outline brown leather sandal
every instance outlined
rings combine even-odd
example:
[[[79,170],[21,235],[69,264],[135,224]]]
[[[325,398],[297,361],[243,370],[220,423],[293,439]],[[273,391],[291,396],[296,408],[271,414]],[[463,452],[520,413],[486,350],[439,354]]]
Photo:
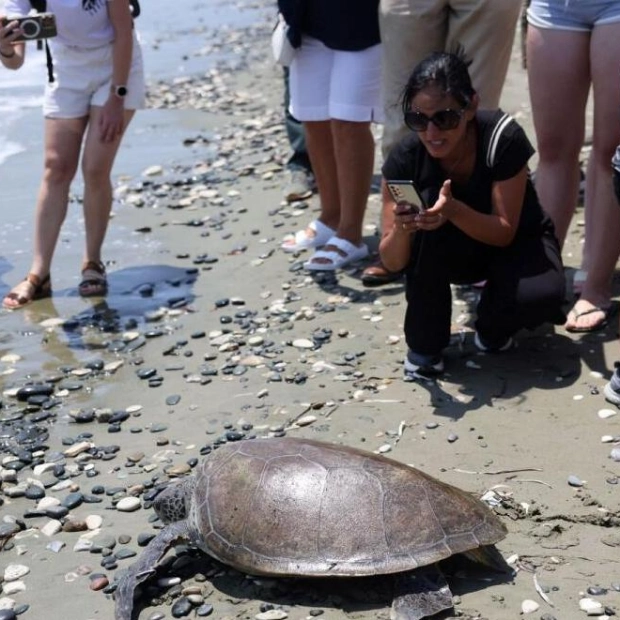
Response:
[[[105,296],[108,291],[108,286],[105,267],[103,263],[89,260],[84,262],[81,273],[82,275],[82,280],[77,288],[81,297],[86,297]]]
[[[398,281],[403,277],[403,271],[393,272],[388,270],[380,261],[364,269],[361,278],[362,285],[368,287],[378,287]]]
[[[32,301],[50,297],[52,294],[52,288],[50,276],[49,274],[43,278],[33,273],[28,273],[24,281],[19,284],[3,298],[3,307],[9,309],[19,309],[26,305]],[[23,282],[27,282],[29,286],[23,294],[14,290],[23,285]]]

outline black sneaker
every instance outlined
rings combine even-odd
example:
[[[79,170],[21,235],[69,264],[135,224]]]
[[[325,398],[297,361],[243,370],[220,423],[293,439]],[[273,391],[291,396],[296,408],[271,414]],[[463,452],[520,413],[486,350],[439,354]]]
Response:
[[[475,345],[480,351],[487,352],[504,352],[516,347],[516,343],[512,337],[507,337],[507,339],[502,342],[496,343],[492,343],[483,339],[476,330],[474,340]]]
[[[430,379],[443,373],[444,369],[444,362],[441,355],[430,356],[417,354],[411,351],[409,351],[405,360],[404,365],[405,375],[410,378],[426,379]]]
[[[606,384],[603,391],[605,397],[607,401],[619,407],[620,407],[620,362],[616,362],[615,366],[615,370],[612,376],[610,381]]]

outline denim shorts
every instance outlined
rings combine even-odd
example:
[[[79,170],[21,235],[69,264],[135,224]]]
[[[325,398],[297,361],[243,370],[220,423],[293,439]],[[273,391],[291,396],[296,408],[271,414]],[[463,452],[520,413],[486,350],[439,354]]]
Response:
[[[539,28],[585,32],[589,32],[596,26],[612,23],[620,22],[620,0],[532,0],[527,12],[528,23]]]

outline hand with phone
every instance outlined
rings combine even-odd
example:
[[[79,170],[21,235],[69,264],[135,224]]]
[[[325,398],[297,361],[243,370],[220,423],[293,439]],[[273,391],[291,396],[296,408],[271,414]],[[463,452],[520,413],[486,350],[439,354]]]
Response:
[[[434,230],[442,225],[446,221],[437,203],[429,208],[411,180],[387,180],[386,184],[390,194],[396,203],[393,209],[395,219],[396,229],[411,233],[420,230]]]

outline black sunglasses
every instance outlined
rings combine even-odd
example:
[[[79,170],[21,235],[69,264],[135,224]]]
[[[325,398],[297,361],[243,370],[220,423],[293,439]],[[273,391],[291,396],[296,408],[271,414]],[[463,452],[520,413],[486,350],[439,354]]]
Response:
[[[407,127],[413,131],[418,132],[426,131],[431,121],[440,131],[453,130],[458,126],[465,111],[465,107],[459,110],[447,109],[436,112],[430,117],[421,112],[409,110],[404,114],[404,120]]]

